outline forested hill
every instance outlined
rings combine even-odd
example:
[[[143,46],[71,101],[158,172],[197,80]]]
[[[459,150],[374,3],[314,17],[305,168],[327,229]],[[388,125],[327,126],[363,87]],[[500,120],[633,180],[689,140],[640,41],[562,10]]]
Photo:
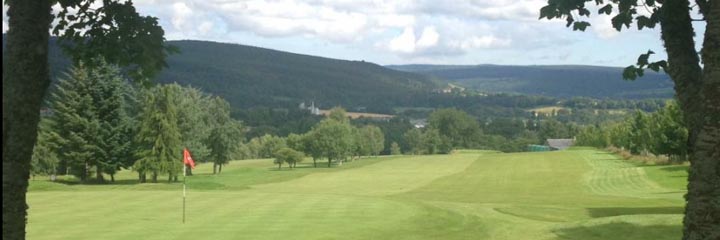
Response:
[[[491,65],[394,65],[387,67],[399,70],[431,75],[459,85],[486,92],[503,92],[540,95],[556,97],[570,97],[581,96],[597,98],[622,98],[626,99],[647,98],[669,98],[673,96],[673,83],[666,74],[647,71],[644,77],[634,81],[626,81],[622,79],[622,68],[612,67],[569,65],[543,66],[513,66]]]
[[[338,60],[291,53],[241,45],[199,41],[172,41],[171,44],[180,48],[183,53],[171,56],[168,60],[169,68],[163,71],[159,78],[161,82],[172,82],[199,87],[206,91],[226,98],[234,107],[279,106],[297,105],[302,101],[314,101],[326,107],[341,105],[349,107],[371,106],[381,102],[390,104],[403,101],[409,96],[418,93],[430,92],[438,87],[437,82],[426,76],[389,69],[369,62]]]
[[[157,82],[166,83],[174,82],[199,88],[206,92],[221,96],[230,102],[234,108],[265,107],[283,107],[296,106],[303,101],[314,101],[324,109],[339,105],[351,108],[364,107],[370,110],[382,104],[385,108],[412,102],[411,96],[423,95],[439,88],[440,81],[424,75],[394,70],[370,62],[339,60],[291,53],[243,45],[201,41],[170,41],[169,44],[176,46],[181,50],[180,54],[171,55],[167,61],[169,67],[158,76]],[[53,37],[51,41],[49,60],[54,81],[70,65],[68,60],[64,58]],[[5,35],[3,35],[3,49],[5,45]]]

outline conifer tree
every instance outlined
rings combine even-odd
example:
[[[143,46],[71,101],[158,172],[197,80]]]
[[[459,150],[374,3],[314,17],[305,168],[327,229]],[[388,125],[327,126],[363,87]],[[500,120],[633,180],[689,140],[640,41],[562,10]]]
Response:
[[[101,60],[94,60],[95,64],[89,65],[81,64],[70,70],[69,74],[62,80],[53,95],[51,105],[54,110],[48,129],[49,139],[57,145],[56,152],[63,160],[62,165],[82,180],[86,180],[93,168],[98,181],[103,181],[103,173],[110,174],[112,181],[116,171],[127,166],[131,159],[131,143],[130,138],[133,134],[132,121],[126,112],[128,108],[126,95],[130,92],[129,85],[120,75],[118,68],[110,65]]]
[[[151,174],[152,182],[157,182],[158,174],[167,173],[169,176],[169,180],[177,179],[182,167],[181,155],[182,145],[180,133],[177,124],[177,109],[173,104],[176,96],[172,90],[166,86],[161,86],[155,88],[146,94],[144,99],[143,110],[140,117],[140,129],[137,135],[143,149],[138,154],[139,159],[133,166],[134,170],[139,172],[140,176],[140,180],[144,182],[146,174]]]

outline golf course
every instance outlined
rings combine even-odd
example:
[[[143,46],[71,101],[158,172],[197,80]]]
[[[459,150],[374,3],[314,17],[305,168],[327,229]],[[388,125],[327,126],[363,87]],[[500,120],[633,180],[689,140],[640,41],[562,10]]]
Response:
[[[113,184],[77,184],[72,181],[49,182],[46,177],[37,177],[30,181],[28,196],[29,211],[27,233],[27,239],[405,239],[617,239],[649,240],[678,239],[682,236],[682,223],[687,167],[678,165],[654,166],[637,165],[606,152],[591,148],[575,148],[562,151],[526,153],[501,153],[489,151],[457,151],[450,155],[388,156],[364,158],[329,168],[324,163],[313,169],[312,159],[307,159],[294,169],[278,169],[271,159],[232,161],[217,175],[212,175],[212,164],[200,164],[187,179],[187,221],[182,223],[182,182],[171,183],[137,184],[137,172],[121,171]]]

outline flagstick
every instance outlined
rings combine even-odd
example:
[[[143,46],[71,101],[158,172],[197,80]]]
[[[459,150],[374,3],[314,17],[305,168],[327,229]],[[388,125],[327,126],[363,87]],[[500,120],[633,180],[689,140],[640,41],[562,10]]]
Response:
[[[182,221],[183,225],[185,222],[186,214],[185,216],[186,198],[186,171],[187,165],[183,163],[183,216]]]

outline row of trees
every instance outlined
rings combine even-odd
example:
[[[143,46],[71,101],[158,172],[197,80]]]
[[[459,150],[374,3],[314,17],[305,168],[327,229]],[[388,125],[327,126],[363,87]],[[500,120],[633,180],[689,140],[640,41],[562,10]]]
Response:
[[[297,153],[302,153],[313,158],[314,167],[317,167],[317,160],[327,159],[329,168],[333,161],[340,165],[349,159],[353,160],[362,156],[377,156],[385,147],[385,136],[379,127],[371,125],[357,127],[351,124],[343,108],[334,108],[329,116],[315,125],[311,130],[303,134],[291,134],[284,138],[268,135],[252,139],[246,143],[241,143],[236,154],[237,159],[264,158],[276,157],[275,163],[280,167],[283,163],[287,163],[291,166],[302,160]]]
[[[683,119],[683,114],[678,105],[675,101],[669,101],[665,107],[654,113],[646,113],[638,111],[634,115],[627,117],[624,121],[586,127],[581,130],[577,138],[577,143],[581,145],[593,146],[602,148],[611,146],[623,148],[629,150],[632,154],[651,153],[657,155],[667,155],[672,160],[677,162],[686,160],[688,152],[687,144],[688,138],[688,130]]]
[[[169,180],[177,180],[178,175],[182,174],[181,152],[183,148],[190,148],[196,160],[213,162],[218,172],[229,161],[237,146],[236,142],[242,138],[241,124],[230,117],[230,106],[224,99],[208,95],[196,89],[173,84],[161,85],[148,89],[136,88],[121,76],[118,68],[99,60],[91,64],[81,64],[71,70],[52,93],[49,104],[52,113],[43,119],[40,129],[40,137],[36,144],[32,164],[34,173],[53,174],[59,170],[77,177],[85,182],[94,174],[97,181],[104,181],[104,174],[109,175],[113,182],[116,171],[128,167],[138,172],[140,181],[145,182],[148,174],[155,183],[159,175],[167,174]]]

